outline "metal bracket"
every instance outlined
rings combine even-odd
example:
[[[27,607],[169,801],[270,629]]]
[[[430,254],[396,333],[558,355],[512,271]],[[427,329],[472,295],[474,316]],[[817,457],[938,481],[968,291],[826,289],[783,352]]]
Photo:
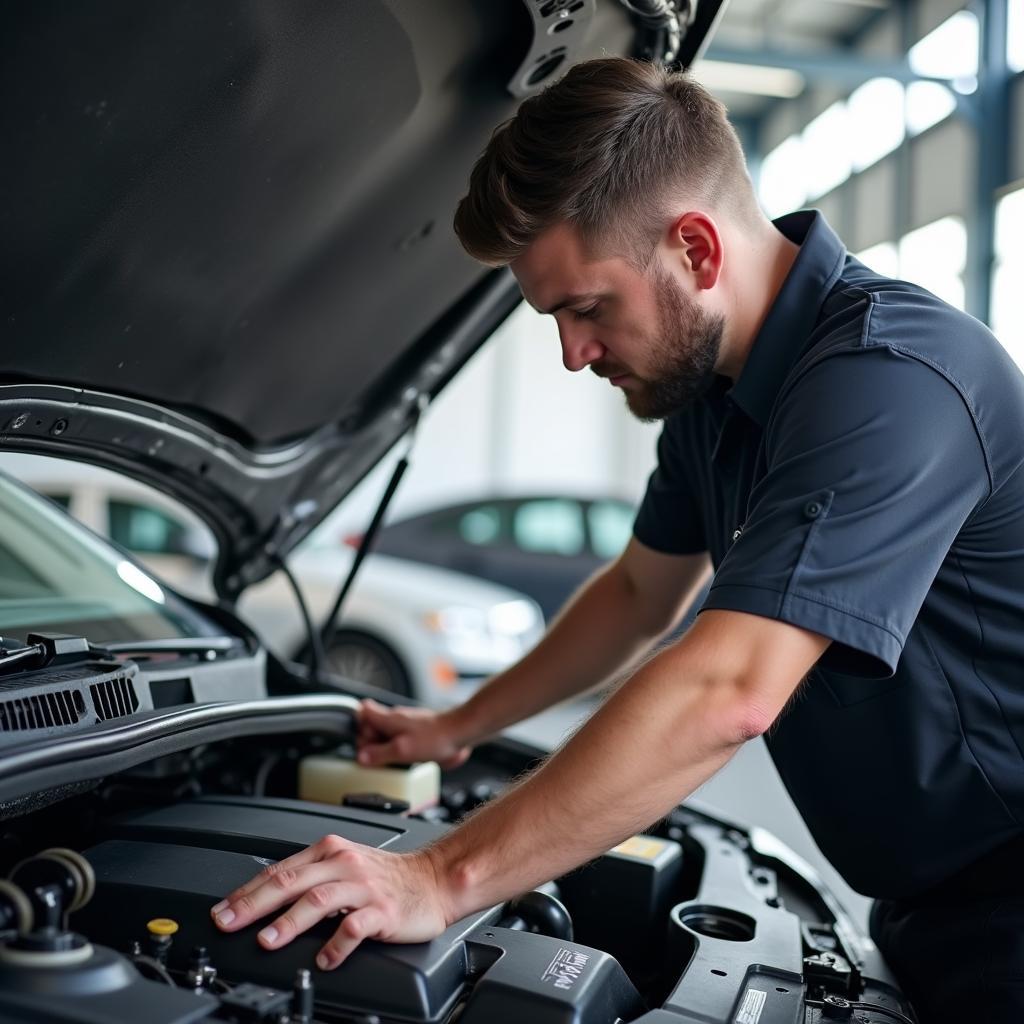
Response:
[[[596,0],[523,0],[533,22],[533,41],[529,51],[506,87],[514,97],[524,98],[540,90],[555,77],[557,72],[571,65],[576,59],[596,13]]]

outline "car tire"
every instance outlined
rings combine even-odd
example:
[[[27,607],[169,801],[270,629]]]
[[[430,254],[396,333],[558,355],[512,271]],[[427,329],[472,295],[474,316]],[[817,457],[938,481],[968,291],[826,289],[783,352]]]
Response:
[[[411,681],[402,661],[388,645],[369,635],[352,631],[342,631],[335,636],[327,653],[328,669],[334,674],[390,692],[404,696],[412,696]]]

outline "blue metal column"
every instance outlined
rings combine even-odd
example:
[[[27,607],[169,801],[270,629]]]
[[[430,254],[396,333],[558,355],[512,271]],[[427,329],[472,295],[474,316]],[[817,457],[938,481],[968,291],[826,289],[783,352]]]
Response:
[[[968,234],[967,263],[964,274],[967,312],[987,323],[990,317],[992,272],[995,260],[995,196],[998,189],[1007,183],[1009,175],[1009,93],[1010,71],[1007,59],[1007,24],[1008,0],[976,0],[972,7],[980,20],[978,89],[975,98],[976,175],[967,224]]]
[[[746,158],[747,167],[756,192],[759,187],[761,164],[763,157],[760,136],[761,118],[754,116],[738,116],[731,119],[738,136]]]
[[[909,133],[905,133],[901,143],[894,153],[896,179],[894,205],[893,241],[897,244],[912,226],[911,208],[913,183],[913,166]],[[917,40],[914,25],[915,6],[906,2],[900,9],[901,50],[906,54]],[[904,120],[906,121],[906,109],[904,109]]]

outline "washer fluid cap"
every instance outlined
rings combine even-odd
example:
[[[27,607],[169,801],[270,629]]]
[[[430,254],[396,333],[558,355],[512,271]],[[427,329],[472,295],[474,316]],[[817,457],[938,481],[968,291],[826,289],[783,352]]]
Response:
[[[147,922],[147,929],[150,934],[156,936],[171,936],[178,932],[179,926],[177,922],[172,919],[166,918],[157,918]]]

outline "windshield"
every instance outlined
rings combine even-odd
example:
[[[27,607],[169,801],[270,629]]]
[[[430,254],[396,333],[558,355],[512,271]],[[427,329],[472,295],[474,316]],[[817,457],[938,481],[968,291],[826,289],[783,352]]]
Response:
[[[95,643],[163,639],[215,635],[221,631],[166,590],[144,570],[75,522],[58,506],[37,496],[0,472],[0,635],[22,639],[31,631],[82,634]]]

